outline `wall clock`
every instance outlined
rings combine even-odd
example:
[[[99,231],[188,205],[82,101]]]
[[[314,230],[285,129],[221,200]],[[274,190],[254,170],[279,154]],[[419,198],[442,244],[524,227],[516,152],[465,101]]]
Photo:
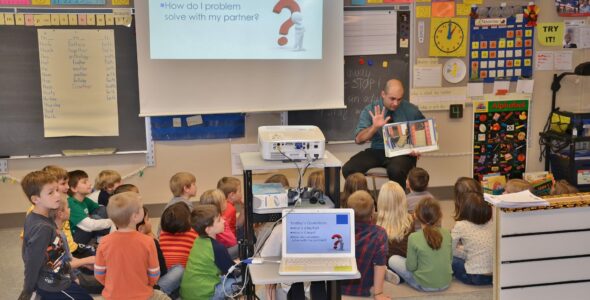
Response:
[[[454,57],[466,56],[467,36],[467,18],[433,18],[431,21],[431,25],[429,55],[431,56]]]

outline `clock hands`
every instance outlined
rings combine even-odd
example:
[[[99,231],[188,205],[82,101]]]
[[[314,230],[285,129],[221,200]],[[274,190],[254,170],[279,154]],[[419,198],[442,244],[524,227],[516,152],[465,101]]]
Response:
[[[448,29],[447,38],[449,41],[452,37],[452,35],[453,31],[451,30],[452,24],[451,20],[449,20],[448,23]]]

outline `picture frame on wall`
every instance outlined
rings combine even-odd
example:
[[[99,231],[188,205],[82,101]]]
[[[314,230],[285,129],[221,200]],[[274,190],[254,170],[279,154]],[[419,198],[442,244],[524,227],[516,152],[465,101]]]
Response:
[[[558,15],[564,17],[571,17],[590,16],[590,0],[555,0],[555,5]]]

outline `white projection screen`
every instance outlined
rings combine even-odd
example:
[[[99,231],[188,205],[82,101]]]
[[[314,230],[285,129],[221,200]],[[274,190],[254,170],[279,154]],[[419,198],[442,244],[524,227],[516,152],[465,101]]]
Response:
[[[138,62],[140,109],[140,116],[154,116],[200,114],[302,110],[345,108],[344,103],[343,14],[343,0],[323,0],[323,25],[321,59],[303,59],[299,58],[279,59],[150,59],[149,5],[148,1],[136,1],[137,58]],[[275,14],[281,23],[291,18],[291,11],[284,7],[280,14]],[[189,22],[185,17],[183,21],[179,11],[173,11],[175,23]],[[295,40],[296,23],[290,29],[286,37],[291,41]],[[188,38],[185,31],[178,34],[175,41],[181,43]],[[169,1],[161,0],[157,3],[195,3],[200,1]],[[247,41],[235,42],[235,48],[248,48]],[[269,3],[269,11],[280,1],[259,0]],[[246,4],[253,0],[228,0],[227,2]],[[277,26],[275,39],[280,39],[281,35]],[[289,51],[291,46],[287,43],[282,50]],[[311,33],[309,28],[305,28],[304,37]],[[305,27],[305,12],[302,10],[303,23]],[[301,2],[322,0],[298,0]],[[212,2],[208,0],[202,0],[201,3]],[[209,42],[204,38],[203,43]]]

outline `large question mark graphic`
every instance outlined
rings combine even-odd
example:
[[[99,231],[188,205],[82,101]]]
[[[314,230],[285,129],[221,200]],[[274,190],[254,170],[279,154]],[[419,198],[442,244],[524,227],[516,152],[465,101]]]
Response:
[[[333,235],[332,235],[331,239],[334,240],[333,249],[336,250],[336,249],[343,250],[343,246],[342,237],[340,234],[335,234]]]
[[[285,8],[289,9],[292,13],[296,12],[300,12],[300,8],[295,0],[279,0],[279,2],[273,7],[273,13],[280,14],[284,7]],[[281,47],[287,44],[288,40],[286,36],[288,34],[289,30],[293,25],[293,22],[290,17],[289,19],[282,23],[279,30],[279,34],[282,35],[277,42]]]

